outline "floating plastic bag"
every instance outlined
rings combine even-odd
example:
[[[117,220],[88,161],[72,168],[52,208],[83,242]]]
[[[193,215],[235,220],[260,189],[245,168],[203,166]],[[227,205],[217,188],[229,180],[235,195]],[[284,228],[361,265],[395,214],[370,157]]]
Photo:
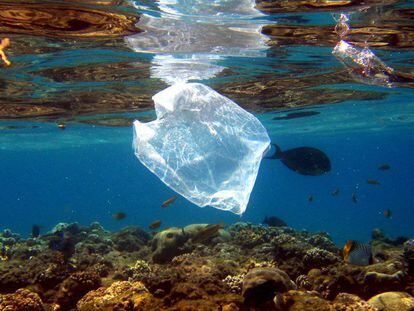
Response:
[[[245,210],[256,179],[263,154],[268,149],[270,141],[266,130],[256,117],[244,110],[232,101],[206,86],[198,83],[178,83],[158,93],[153,97],[157,119],[148,123],[142,123],[136,120],[133,125],[134,134],[133,145],[137,157],[145,166],[171,188],[195,204],[202,207],[209,205],[219,209],[230,211],[237,214],[242,214]]]
[[[367,48],[363,48],[363,49],[355,47],[341,39],[335,47],[332,53],[337,58],[344,64],[353,78],[362,83],[392,87],[391,81],[395,80],[393,70],[384,63],[371,51]]]

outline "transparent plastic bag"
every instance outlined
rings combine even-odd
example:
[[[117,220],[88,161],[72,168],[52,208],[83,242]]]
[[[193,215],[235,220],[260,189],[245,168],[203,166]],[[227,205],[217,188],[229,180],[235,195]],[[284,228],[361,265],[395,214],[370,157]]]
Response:
[[[178,83],[160,92],[153,97],[157,119],[148,123],[142,123],[136,120],[133,125],[134,132],[133,147],[138,158],[145,166],[171,188],[198,206],[211,206],[238,214],[242,214],[245,210],[257,176],[262,156],[269,147],[270,141],[266,130],[257,118],[240,107],[235,103],[207,86],[196,83]]]
[[[389,67],[378,58],[372,51],[367,48],[363,48],[363,49],[355,47],[343,40],[340,40],[333,50],[333,55],[341,61],[355,80],[362,83],[376,85],[380,85],[389,87],[393,86],[391,82],[394,78],[393,69]]]

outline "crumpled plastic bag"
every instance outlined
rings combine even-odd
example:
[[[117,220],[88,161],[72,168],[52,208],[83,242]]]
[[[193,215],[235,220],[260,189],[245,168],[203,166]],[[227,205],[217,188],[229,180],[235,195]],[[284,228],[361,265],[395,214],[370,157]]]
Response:
[[[270,140],[265,128],[256,117],[244,110],[231,100],[221,95],[209,87],[199,83],[178,83],[158,93],[153,97],[157,119],[148,123],[142,123],[135,119],[133,126],[134,135],[133,144],[135,154],[144,165],[172,189],[200,207],[210,206],[238,214],[242,214],[245,210],[257,176],[262,156],[269,149]]]
[[[394,74],[394,70],[381,61],[372,51],[367,48],[359,48],[350,44],[343,40],[340,40],[331,53],[344,64],[348,71],[355,80],[362,83],[376,85],[380,85],[388,87],[393,87],[391,81],[395,79]]]

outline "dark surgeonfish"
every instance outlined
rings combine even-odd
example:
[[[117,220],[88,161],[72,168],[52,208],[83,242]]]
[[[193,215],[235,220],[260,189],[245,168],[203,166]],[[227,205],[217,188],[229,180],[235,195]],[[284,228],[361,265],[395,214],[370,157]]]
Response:
[[[261,223],[266,224],[270,227],[280,227],[287,226],[287,225],[283,220],[279,218],[274,216],[269,216],[271,217],[266,216],[263,221],[263,222]]]
[[[390,169],[392,167],[388,164],[384,163],[385,164],[382,164],[378,166],[378,170],[385,171]]]
[[[307,117],[316,115],[320,114],[320,112],[314,111],[299,111],[301,112],[296,112],[288,113],[288,114],[284,116],[280,116],[272,118],[272,120],[288,120],[298,118]]]
[[[372,264],[373,262],[372,248],[369,244],[363,243],[353,240],[348,240],[343,249],[344,260],[350,264],[364,266]]]
[[[37,225],[38,224],[34,224],[32,225],[31,236],[32,238],[36,238],[40,236],[41,226]]]
[[[355,205],[358,201],[358,199],[355,193],[352,194],[352,200],[354,204],[355,202]]]
[[[340,191],[340,188],[337,188],[331,192],[331,196],[335,196],[339,195]]]
[[[380,182],[374,179],[367,179],[367,183],[373,185],[380,185]]]
[[[275,147],[275,152],[273,155],[265,157],[267,159],[280,159],[285,166],[294,171],[300,174],[305,175],[316,176],[321,175],[330,171],[331,169],[331,165],[330,160],[326,154],[320,150],[312,147],[300,147],[291,149],[284,151],[277,145],[272,143],[271,145]]]

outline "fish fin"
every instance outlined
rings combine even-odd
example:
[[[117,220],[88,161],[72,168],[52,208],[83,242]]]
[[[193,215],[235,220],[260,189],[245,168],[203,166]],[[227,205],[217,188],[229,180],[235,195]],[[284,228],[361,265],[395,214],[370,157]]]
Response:
[[[282,157],[283,152],[282,152],[281,148],[277,145],[273,143],[271,143],[272,147],[273,145],[275,149],[275,151],[273,155],[264,157],[266,159],[281,159]]]

